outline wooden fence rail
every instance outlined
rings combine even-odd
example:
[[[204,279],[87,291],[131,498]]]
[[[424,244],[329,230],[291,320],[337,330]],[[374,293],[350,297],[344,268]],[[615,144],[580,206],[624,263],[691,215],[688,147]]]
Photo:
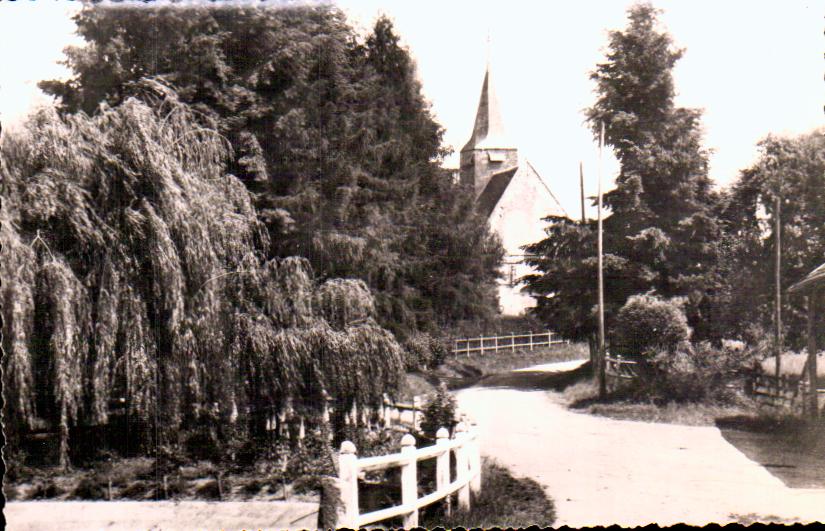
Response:
[[[453,355],[478,353],[483,355],[485,352],[514,351],[518,349],[527,349],[532,350],[538,347],[543,347],[558,344],[570,343],[555,336],[553,332],[548,331],[543,333],[514,334],[502,336],[497,336],[456,339],[454,343]]]
[[[448,430],[442,427],[436,432],[436,445],[419,448],[415,447],[415,438],[409,433],[402,438],[400,453],[358,459],[355,445],[349,441],[344,441],[340,448],[338,487],[341,502],[337,512],[336,528],[357,528],[399,516],[403,517],[403,528],[410,529],[418,526],[418,511],[423,507],[457,493],[459,508],[470,509],[470,492],[478,492],[481,487],[481,461],[477,431],[463,422],[456,426],[454,438],[450,440]],[[362,514],[359,509],[358,486],[359,475],[365,472],[388,469],[395,467],[401,468],[401,504]],[[418,498],[418,461],[436,459],[436,490]],[[451,479],[450,452],[455,454],[456,470],[455,478]]]
[[[746,379],[746,392],[752,396],[760,403],[768,406],[787,409],[793,412],[804,414],[808,408],[808,401],[804,398],[809,394],[810,385],[807,379],[801,375],[782,375],[778,378],[774,375],[757,372],[752,372]],[[825,406],[825,388],[817,388],[817,395],[818,410]]]
[[[609,387],[614,388],[619,386],[623,382],[631,381],[639,377],[639,365],[637,361],[625,359],[620,356],[613,356],[607,355],[605,358],[605,374],[607,381]]]

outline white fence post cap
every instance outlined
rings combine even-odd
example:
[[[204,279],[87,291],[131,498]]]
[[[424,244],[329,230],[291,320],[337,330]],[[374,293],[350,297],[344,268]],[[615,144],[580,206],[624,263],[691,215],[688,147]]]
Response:
[[[340,452],[342,454],[356,454],[356,446],[350,440],[346,440],[341,443]]]
[[[416,441],[414,437],[414,436],[409,433],[406,433],[402,438],[400,443],[402,447],[406,447],[415,446]]]
[[[449,438],[449,434],[448,430],[444,427],[442,427],[437,430],[436,435],[436,439],[439,440],[445,439]]]

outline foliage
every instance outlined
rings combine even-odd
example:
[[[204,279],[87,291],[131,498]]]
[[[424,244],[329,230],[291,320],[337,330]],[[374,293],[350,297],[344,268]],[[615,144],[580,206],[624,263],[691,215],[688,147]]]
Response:
[[[728,385],[741,377],[744,369],[752,365],[752,359],[747,351],[738,349],[716,348],[706,342],[702,342],[695,346],[688,345],[676,351],[661,350],[650,359],[651,372],[637,383],[637,391],[643,396],[662,402],[696,402],[726,404],[735,402],[737,394]]]
[[[58,431],[60,464],[68,464],[70,427],[104,424],[113,419],[112,403],[124,403],[132,418],[148,420],[158,435],[155,445],[175,447],[175,436],[204,421],[219,433],[233,423],[250,437],[262,434],[267,414],[285,409],[293,397],[312,397],[324,390],[343,405],[379,403],[384,392],[397,388],[402,368],[402,350],[391,334],[369,318],[357,323],[337,319],[332,327],[323,317],[353,315],[375,305],[363,284],[339,283],[336,297],[325,299],[307,260],[294,257],[266,259],[269,235],[257,218],[250,194],[238,179],[225,173],[229,147],[221,135],[199,124],[194,112],[162,82],[145,80],[132,86],[133,95],[116,107],[103,106],[93,118],[79,113],[62,118],[46,109],[33,116],[21,134],[4,138],[2,234],[7,259],[2,262],[4,376],[6,433],[13,447],[20,442],[20,433],[42,424]],[[314,301],[323,300],[317,313]]]
[[[456,424],[456,399],[447,389],[446,385],[442,383],[437,389],[435,394],[425,407],[422,413],[421,430],[430,437],[434,437],[439,428],[444,427],[451,431]]]
[[[77,499],[90,500],[101,500],[107,498],[106,488],[103,487],[104,482],[102,478],[94,475],[85,475],[78,483],[75,487],[72,493],[72,496]]]
[[[610,31],[606,62],[599,64],[590,77],[596,84],[597,101],[585,112],[596,137],[604,123],[606,145],[611,146],[621,165],[615,188],[603,197],[610,214],[604,221],[606,317],[607,324],[630,294],[652,291],[665,298],[685,296],[687,319],[699,338],[714,336],[707,317],[709,300],[719,283],[714,268],[718,255],[715,244],[721,232],[714,211],[717,199],[707,174],[707,150],[701,146],[700,111],[675,107],[672,70],[683,51],[674,49],[669,35],[659,30],[656,10],[648,4],[638,4],[628,9],[629,26],[623,31]],[[548,238],[527,248],[540,256],[529,262],[542,273],[526,278],[528,289],[540,298],[536,313],[557,323],[578,339],[588,336],[595,328],[594,317],[596,264],[595,223],[580,225],[566,219],[552,218]]]
[[[632,357],[644,357],[658,353],[674,353],[688,341],[691,332],[681,305],[676,301],[666,301],[650,295],[634,295],[629,298],[627,302],[617,313],[611,336],[611,352]]]
[[[405,344],[405,366],[408,371],[430,369],[434,368],[442,364],[446,358],[449,352],[449,347],[444,338],[436,337],[426,333],[417,333],[408,338]]]
[[[481,217],[472,210],[472,196],[453,183],[440,167],[442,130],[433,118],[416,77],[415,64],[386,17],[381,17],[364,40],[358,37],[340,10],[327,4],[265,8],[258,6],[187,6],[173,4],[147,9],[143,6],[104,7],[88,4],[75,19],[86,46],[66,49],[66,64],[75,74],[69,81],[43,81],[41,88],[58,97],[64,111],[94,113],[102,102],[114,105],[123,100],[132,84],[147,76],[159,77],[177,88],[181,99],[199,112],[203,123],[215,127],[233,146],[228,168],[254,192],[259,215],[270,236],[267,257],[305,256],[321,281],[336,277],[362,279],[376,295],[376,320],[402,337],[460,319],[492,316],[497,308],[494,282],[502,252]]]
[[[722,215],[726,223],[727,261],[724,277],[727,287],[726,296],[718,301],[719,313],[725,320],[725,327],[732,331],[754,329],[772,329],[773,323],[775,260],[775,197],[782,197],[781,207],[782,285],[783,291],[822,263],[825,255],[825,142],[821,129],[810,133],[792,137],[769,136],[759,143],[760,155],[754,165],[743,171],[728,193]],[[784,335],[789,346],[798,350],[804,346],[806,326],[804,298],[799,296],[784,297],[783,312]],[[740,334],[739,339],[750,339]]]

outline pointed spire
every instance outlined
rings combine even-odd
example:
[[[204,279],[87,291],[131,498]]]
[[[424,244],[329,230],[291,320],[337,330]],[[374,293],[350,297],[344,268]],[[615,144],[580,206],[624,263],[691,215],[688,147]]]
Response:
[[[462,150],[502,148],[513,148],[514,146],[506,139],[498,101],[491,80],[491,70],[488,59],[487,67],[484,79],[472,136]]]

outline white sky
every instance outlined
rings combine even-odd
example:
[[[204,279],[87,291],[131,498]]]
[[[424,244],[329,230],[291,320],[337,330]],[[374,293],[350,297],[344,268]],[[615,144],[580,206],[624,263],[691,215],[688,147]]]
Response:
[[[393,19],[399,34],[416,59],[423,88],[440,123],[446,128],[445,142],[459,151],[470,135],[484,71],[488,31],[492,42],[491,55],[492,70],[507,133],[542,174],[571,215],[578,214],[578,162],[584,161],[587,195],[596,193],[596,151],[581,111],[595,100],[588,74],[602,58],[608,30],[626,27],[625,11],[632,2],[611,0],[553,1],[338,0],[354,24],[367,30],[381,12]],[[703,108],[707,146],[714,150],[710,175],[721,185],[730,183],[756,156],[756,143],[768,133],[799,134],[823,125],[825,98],[822,21],[825,14],[822,1],[658,0],[653,4],[664,10],[661,20],[678,45],[687,49],[675,72],[678,105]],[[66,44],[79,43],[70,15],[79,7],[77,1],[0,2],[0,45],[5,52],[0,63],[0,118],[6,126],[17,122],[35,105],[50,101],[35,87],[38,80],[66,76],[66,70],[56,64]],[[605,156],[605,184],[616,171],[615,161]]]

